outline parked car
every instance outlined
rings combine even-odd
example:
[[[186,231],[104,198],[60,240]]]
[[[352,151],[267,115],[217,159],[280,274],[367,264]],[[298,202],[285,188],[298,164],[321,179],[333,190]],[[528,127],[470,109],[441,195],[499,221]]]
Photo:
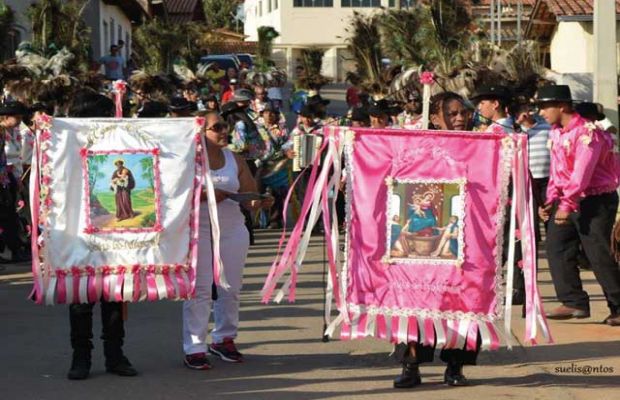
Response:
[[[240,63],[236,56],[229,54],[223,55],[213,55],[203,56],[200,60],[201,64],[217,63],[221,69],[225,70],[225,71],[229,68],[233,68],[238,71],[241,69]]]
[[[253,68],[254,63],[253,58],[251,54],[243,53],[241,54],[236,54],[236,56],[239,60],[241,64],[246,64],[243,66],[245,66],[249,69]]]

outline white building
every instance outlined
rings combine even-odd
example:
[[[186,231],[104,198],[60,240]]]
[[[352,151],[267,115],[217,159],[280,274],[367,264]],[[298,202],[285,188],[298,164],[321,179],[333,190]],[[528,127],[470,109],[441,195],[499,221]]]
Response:
[[[126,43],[122,55],[128,59],[131,54],[132,38],[132,26],[142,21],[150,12],[151,0],[89,0],[83,16],[85,22],[91,29],[90,39],[92,51],[91,57],[95,60],[109,53],[109,49],[112,43],[117,44],[120,39]],[[9,48],[3,56],[7,58],[11,57],[20,41],[27,41],[32,40],[31,26],[26,14],[31,4],[39,2],[36,0],[5,0],[5,4],[12,8],[15,14],[15,21],[9,42],[5,47]]]
[[[261,26],[271,26],[281,34],[274,42],[274,59],[280,67],[286,67],[288,73],[292,77],[295,66],[299,64],[301,49],[315,46],[324,48],[326,52],[323,61],[323,74],[338,81],[342,81],[347,71],[353,69],[354,65],[347,56],[345,40],[347,34],[345,30],[354,11],[369,13],[379,11],[381,7],[395,7],[395,0],[246,0],[244,4],[245,23],[244,32],[248,41],[257,41],[257,28]],[[400,0],[403,5],[416,2],[409,0]]]
[[[525,32],[526,38],[536,40],[541,44],[541,53],[545,66],[557,73],[553,78],[559,83],[569,84],[577,99],[590,101],[592,97],[592,75],[594,71],[594,39],[593,24],[594,0],[567,1],[545,0],[537,0],[535,4]],[[620,32],[620,23],[616,30],[616,52],[620,68],[620,42],[617,37]],[[620,18],[620,0],[603,0],[616,2],[616,19]]]

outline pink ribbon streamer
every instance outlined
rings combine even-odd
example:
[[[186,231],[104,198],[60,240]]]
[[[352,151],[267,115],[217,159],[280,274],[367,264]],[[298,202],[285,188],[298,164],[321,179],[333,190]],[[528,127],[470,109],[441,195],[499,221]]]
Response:
[[[98,301],[97,297],[96,280],[96,272],[95,268],[91,266],[87,266],[86,271],[88,278],[87,290],[88,296],[88,300],[90,303],[94,303]]]
[[[35,135],[34,146],[33,151],[34,155],[31,167],[31,175],[34,179],[31,180],[30,190],[31,218],[32,222],[31,237],[32,266],[33,280],[33,293],[29,297],[34,294],[34,299],[37,304],[42,304],[44,296],[43,294],[44,290],[41,286],[41,266],[39,254],[39,246],[38,242],[39,236],[40,193],[40,162],[41,156],[40,143],[40,139],[39,135]]]
[[[304,225],[312,204],[312,196],[307,195],[304,199],[298,222],[295,226],[290,236],[286,247],[281,257],[276,259],[272,265],[262,291],[263,296],[262,303],[268,303],[272,295],[278,281],[284,273],[293,263],[299,246]],[[313,193],[317,178],[318,173],[320,169],[318,160],[319,161],[328,143],[325,139],[317,153],[313,163],[306,191],[309,194]],[[291,190],[286,200],[290,200]]]
[[[152,301],[158,300],[157,283],[156,285],[155,275],[156,271],[154,265],[149,265],[146,272],[147,294],[147,300]]]
[[[57,281],[56,296],[57,296],[56,301],[59,304],[66,304],[70,302],[67,299],[67,292],[65,278],[67,273],[63,270],[56,270]]]
[[[140,266],[141,265],[134,265],[133,267],[132,265],[133,283],[134,287],[133,292],[133,301],[136,302],[140,299],[142,292],[141,287],[142,289],[142,272]]]
[[[125,274],[125,270],[127,270],[123,267],[119,267],[117,272],[116,275],[117,277],[116,286],[114,290],[114,298],[116,302],[123,302],[123,295],[122,291]]]
[[[188,297],[187,294],[187,289],[185,284],[185,280],[183,276],[183,271],[181,266],[177,266],[175,270],[175,277],[179,291],[179,296],[181,299],[185,299]]]
[[[126,82],[122,80],[117,80],[113,82],[113,86],[115,97],[115,118],[123,118],[123,98],[126,91]]]
[[[71,269],[72,279],[72,287],[73,291],[72,295],[73,299],[66,299],[72,302],[70,303],[76,304],[80,304],[79,293],[80,282],[81,276],[81,272],[80,268],[76,267],[72,267]]]

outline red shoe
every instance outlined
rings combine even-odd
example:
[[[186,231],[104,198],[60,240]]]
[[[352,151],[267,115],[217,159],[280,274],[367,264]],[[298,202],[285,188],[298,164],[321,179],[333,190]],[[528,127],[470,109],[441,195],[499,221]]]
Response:
[[[195,370],[207,370],[212,368],[212,364],[208,360],[206,353],[197,353],[186,355],[184,359],[184,363],[186,367]]]
[[[243,362],[243,355],[238,351],[232,338],[225,338],[222,343],[217,344],[213,342],[209,347],[209,352],[220,357],[224,361],[235,363]]]

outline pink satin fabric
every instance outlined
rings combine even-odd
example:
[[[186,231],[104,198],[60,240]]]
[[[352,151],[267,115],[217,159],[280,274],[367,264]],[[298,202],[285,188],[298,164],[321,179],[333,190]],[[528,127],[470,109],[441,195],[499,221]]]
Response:
[[[436,132],[356,129],[352,166],[353,182],[351,203],[350,250],[348,262],[347,304],[367,307],[382,307],[401,311],[425,310],[444,313],[449,312],[473,313],[494,320],[498,319],[497,267],[496,256],[502,250],[497,247],[497,237],[502,231],[498,225],[498,218],[504,205],[500,203],[502,188],[502,140],[504,135],[455,132]],[[388,190],[384,179],[389,176],[396,179],[435,180],[465,178],[464,263],[459,269],[453,265],[439,265],[420,262],[416,264],[387,264],[381,261],[386,252]],[[426,320],[421,328],[426,330],[425,342],[433,341],[432,320]],[[411,336],[416,336],[418,332],[410,332]]]
[[[547,192],[547,204],[559,202],[559,210],[571,212],[578,211],[580,200],[589,195],[596,195],[615,191],[619,184],[620,168],[618,154],[613,151],[613,139],[609,134],[600,130],[593,125],[588,129],[588,121],[575,113],[567,128],[556,127],[550,132],[551,158],[550,177]]]

